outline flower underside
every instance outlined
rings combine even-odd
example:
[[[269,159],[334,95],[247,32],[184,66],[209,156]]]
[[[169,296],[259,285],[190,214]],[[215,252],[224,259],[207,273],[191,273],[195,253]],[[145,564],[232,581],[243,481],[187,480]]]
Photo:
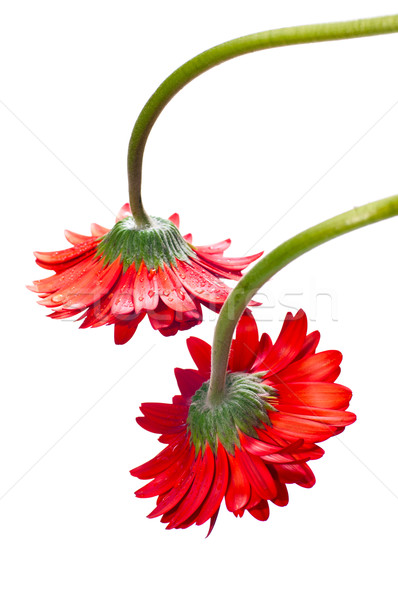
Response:
[[[204,383],[197,391],[192,398],[187,421],[187,425],[191,435],[191,440],[195,447],[197,454],[201,448],[203,454],[207,442],[216,455],[218,440],[229,453],[233,455],[236,446],[240,447],[239,432],[257,438],[256,428],[263,428],[265,424],[272,426],[268,413],[276,410],[269,401],[276,398],[276,390],[263,384],[261,379],[258,375],[243,373],[227,373],[225,390],[217,406],[209,407],[207,400],[209,382]]]
[[[239,518],[247,511],[257,520],[266,522],[270,513],[270,503],[285,507],[289,500],[287,485],[294,484],[310,489],[315,483],[315,477],[308,463],[321,457],[325,452],[317,444],[340,433],[355,420],[355,415],[347,410],[353,392],[335,381],[340,374],[341,353],[334,350],[316,352],[320,337],[319,331],[307,333],[307,319],[303,310],[294,315],[288,313],[275,344],[265,332],[260,338],[256,323],[252,315],[242,315],[230,350],[225,392],[220,397],[208,396],[212,350],[210,345],[194,336],[187,340],[188,348],[197,369],[176,369],[175,373],[180,392],[169,404],[146,402],[141,405],[142,416],[136,420],[146,430],[160,435],[159,441],[167,446],[152,459],[131,471],[132,476],[149,481],[135,493],[140,498],[158,497],[156,506],[148,518],[160,517],[167,529],[184,528],[210,521],[209,533],[214,526],[223,499],[227,510]]]
[[[137,269],[143,261],[148,270],[162,268],[166,265],[177,266],[176,259],[186,262],[195,255],[190,246],[184,239],[177,228],[171,221],[157,217],[151,217],[151,226],[142,229],[138,229],[133,218],[129,216],[117,222],[114,226],[102,239],[98,246],[97,255],[105,258],[105,265],[113,262],[118,259],[122,262],[124,272],[134,263]]]
[[[123,344],[132,338],[140,322],[147,315],[152,327],[166,337],[198,325],[202,320],[202,304],[218,313],[231,290],[221,279],[240,280],[244,269],[262,254],[233,258],[223,256],[230,243],[229,239],[210,245],[192,245],[192,234],[181,235],[178,230],[179,218],[177,214],[172,214],[168,220],[152,217],[149,225],[141,229],[136,227],[129,205],[125,204],[118,213],[115,226],[111,230],[94,223],[91,227],[91,237],[66,230],[65,235],[72,248],[51,252],[35,252],[36,262],[42,268],[55,271],[54,275],[34,282],[29,288],[40,295],[39,304],[52,309],[51,318],[59,319],[77,316],[83,329],[105,325],[114,325],[115,344]]]

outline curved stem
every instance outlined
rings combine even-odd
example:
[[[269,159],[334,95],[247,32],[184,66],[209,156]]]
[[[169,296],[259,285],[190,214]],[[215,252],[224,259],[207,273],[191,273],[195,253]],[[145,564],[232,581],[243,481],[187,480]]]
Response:
[[[262,259],[247,273],[242,278],[228,297],[220,313],[215,329],[212,353],[212,367],[207,401],[210,406],[215,406],[220,403],[225,384],[229,353],[233,335],[236,326],[247,305],[260,288],[275,274],[292,261],[314,248],[334,238],[367,225],[398,215],[398,195],[396,195],[358,207],[327,220],[300,233],[280,245]]]
[[[127,161],[130,204],[134,218],[138,225],[146,226],[150,225],[150,220],[143,207],[141,196],[142,164],[145,145],[150,132],[156,120],[169,101],[187,84],[195,78],[213,67],[231,59],[245,54],[261,50],[285,46],[337,40],[377,35],[398,32],[398,15],[389,16],[342,22],[299,26],[261,32],[234,39],[214,47],[198,55],[184,64],[170,75],[158,88],[148,101],[142,110],[136,122],[130,138]]]

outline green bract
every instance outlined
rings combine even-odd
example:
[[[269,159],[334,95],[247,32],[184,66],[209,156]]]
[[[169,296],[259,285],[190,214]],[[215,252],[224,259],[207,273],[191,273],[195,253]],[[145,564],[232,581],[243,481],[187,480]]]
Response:
[[[239,431],[257,439],[255,428],[262,427],[266,424],[271,425],[268,412],[277,410],[267,402],[267,398],[275,397],[276,391],[269,387],[262,384],[260,376],[243,373],[227,373],[225,389],[222,400],[218,405],[212,408],[206,402],[209,385],[209,382],[204,383],[192,398],[187,421],[188,428],[191,434],[191,439],[197,451],[201,448],[203,453],[207,441],[215,454],[217,447],[217,438],[229,454],[234,454],[234,446],[240,447],[239,436]]]
[[[102,239],[98,247],[97,256],[104,256],[106,265],[118,259],[122,262],[124,271],[135,262],[137,270],[143,261],[148,269],[156,269],[168,265],[176,265],[176,259],[187,261],[194,253],[190,246],[181,235],[178,229],[171,221],[157,217],[151,217],[151,225],[144,228],[137,228],[134,219],[129,216],[117,222],[114,226]]]

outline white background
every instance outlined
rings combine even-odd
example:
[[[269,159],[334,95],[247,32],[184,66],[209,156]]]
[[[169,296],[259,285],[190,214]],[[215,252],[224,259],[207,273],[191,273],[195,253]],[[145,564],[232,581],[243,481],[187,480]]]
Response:
[[[110,227],[120,206],[127,201],[126,150],[133,122],[150,94],[173,69],[204,49],[231,38],[264,29],[395,13],[396,1],[245,1],[160,2],[71,0],[67,1],[3,1],[0,25],[0,144],[2,228],[2,327],[3,365],[0,431],[1,596],[5,599],[95,599],[252,597],[312,599],[368,597],[397,598],[396,569],[398,512],[397,433],[397,220],[393,220],[350,234],[302,257],[278,275],[263,289],[263,306],[255,311],[262,330],[276,336],[287,308],[305,308],[312,328],[322,330],[321,349],[339,348],[344,354],[341,382],[354,389],[352,407],[359,420],[338,438],[325,443],[326,457],[312,464],[318,481],[312,490],[290,487],[290,504],[284,508],[272,507],[269,521],[262,524],[247,516],[237,520],[223,508],[213,534],[205,541],[206,527],[167,532],[159,521],[145,519],[155,501],[136,499],[133,492],[140,484],[128,471],[162,450],[154,435],[140,429],[135,423],[141,401],[170,401],[176,390],[173,367],[193,367],[183,341],[193,333],[211,342],[215,316],[206,310],[204,325],[166,340],[143,321],[132,341],[120,348],[113,345],[113,327],[79,331],[76,323],[51,320],[23,285],[46,274],[34,264],[32,251],[64,248],[63,228],[87,234],[92,220]],[[179,211],[184,233],[191,231],[199,244],[232,237],[230,257],[270,249],[302,229],[355,206],[397,193],[398,85],[396,74],[398,35],[375,38],[259,52],[218,67],[187,86],[164,111],[149,138],[144,167],[144,199],[150,213],[164,217]]]

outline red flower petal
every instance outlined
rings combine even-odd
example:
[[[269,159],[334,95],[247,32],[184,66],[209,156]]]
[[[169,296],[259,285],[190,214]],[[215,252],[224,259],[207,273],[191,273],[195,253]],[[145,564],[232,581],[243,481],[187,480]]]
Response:
[[[277,488],[277,496],[271,500],[275,505],[282,507],[287,505],[289,500],[288,490],[285,484],[280,481],[276,472],[274,472],[271,465],[270,469],[273,474],[274,478]]]
[[[116,263],[112,263],[104,268],[102,264],[95,265],[90,273],[88,273],[85,277],[78,280],[75,293],[73,291],[71,285],[68,289],[69,298],[62,305],[66,308],[86,308],[94,303],[107,294],[108,294],[121,273],[122,268],[120,264]],[[62,293],[57,292],[62,296],[66,293],[63,290]]]
[[[81,312],[81,310],[80,309],[70,310],[60,309],[55,312],[48,314],[47,316],[53,319],[62,319],[69,318],[75,316]]]
[[[202,313],[201,306],[195,299],[195,310],[182,312],[175,312],[175,318],[176,322],[179,326],[180,330],[185,330],[190,328],[194,325],[198,324],[202,322]]]
[[[210,524],[208,532],[206,536],[206,539],[210,535],[214,527],[218,516],[219,508],[217,510],[212,516],[210,520]]]
[[[87,252],[93,253],[99,242],[93,238],[89,238],[88,240],[76,245],[71,248],[59,251],[49,252],[33,252],[40,265],[45,264],[49,268],[54,269],[54,265],[60,265],[77,258],[81,258],[87,254]]]
[[[115,323],[114,336],[114,340],[116,345],[122,345],[128,342],[132,338],[136,331],[139,324],[145,316],[145,313],[141,313],[140,315],[136,315],[128,321],[121,323],[119,322]]]
[[[157,456],[140,466],[130,471],[130,474],[141,479],[146,479],[153,478],[173,465],[186,450],[186,445],[179,440],[169,445],[160,452]]]
[[[284,465],[277,465],[274,467],[276,472],[277,472],[278,478],[281,483],[294,483],[302,487],[309,488],[313,487],[315,483],[315,477],[309,466],[305,464],[300,464],[290,465],[286,464]]]
[[[227,454],[230,468],[230,476],[227,491],[225,497],[225,501],[227,509],[232,512],[237,511],[244,508],[250,499],[250,484],[244,469],[237,458],[229,454]]]
[[[43,293],[47,294],[51,294],[62,288],[67,287],[88,272],[93,264],[93,259],[91,255],[90,257],[84,259],[77,264],[59,273],[44,279],[34,281],[32,286],[26,286],[31,290],[41,294]]]
[[[143,414],[148,417],[153,418],[161,422],[169,422],[173,424],[180,424],[186,421],[188,411],[187,407],[180,404],[171,404],[173,405],[152,402],[142,403],[140,408]]]
[[[210,373],[211,363],[211,346],[206,342],[198,338],[194,337],[189,337],[186,341],[190,354],[198,369],[201,374],[206,377],[209,377]]]
[[[148,311],[148,315],[150,322],[152,326],[155,330],[161,330],[169,326],[174,322],[175,312],[171,309],[165,306],[163,302],[157,307],[156,311]]]
[[[340,384],[320,382],[290,382],[286,384],[282,383],[275,383],[275,388],[279,394],[280,402],[287,404],[299,405],[320,408],[325,408],[336,409],[341,411],[346,409],[353,394],[350,389]]]
[[[342,355],[339,351],[329,350],[307,357],[295,362],[276,375],[269,377],[270,381],[275,381],[276,384],[280,382],[288,383],[295,381],[317,382],[330,381],[330,377],[337,373],[336,378],[339,372],[339,365],[342,359]]]
[[[273,344],[271,339],[269,335],[264,332],[261,336],[256,354],[256,359],[253,364],[250,370],[252,372],[256,372],[261,371],[260,364],[265,360],[271,349]]]
[[[174,371],[178,386],[182,395],[187,398],[191,398],[195,393],[202,385],[206,380],[205,376],[204,376],[198,372],[191,369],[184,369],[176,368]]]
[[[189,294],[184,289],[179,278],[174,273],[170,268],[164,265],[164,270],[160,269],[157,276],[159,289],[159,292],[164,303],[173,310],[182,312],[195,310],[196,307]]]
[[[132,216],[131,209],[129,203],[125,203],[121,208],[118,213],[115,221],[117,222],[127,217],[128,217]]]
[[[196,475],[191,488],[188,493],[184,498],[179,508],[176,512],[170,523],[170,526],[176,527],[187,519],[200,507],[208,492],[213,478],[214,470],[214,457],[209,445],[207,445],[201,461],[197,461]]]
[[[310,460],[316,460],[320,458],[325,454],[324,450],[315,444],[311,443],[303,443],[301,447],[298,451],[296,451],[291,455],[299,462],[304,462]]]
[[[182,282],[185,288],[201,301],[217,305],[223,304],[229,293],[230,289],[213,275],[198,265],[193,266],[178,260],[177,261],[177,267],[172,268]]]
[[[250,514],[255,518],[260,521],[266,521],[269,517],[270,512],[269,507],[269,506],[266,500],[264,500],[254,508],[249,509]]]
[[[173,425],[160,423],[152,419],[145,417],[137,417],[136,421],[141,427],[147,431],[154,433],[161,434],[165,434],[167,435],[172,434],[179,433],[182,429],[180,425],[174,426]]]
[[[141,411],[145,418],[137,417],[142,420],[139,423],[146,429],[156,433],[177,433],[182,430],[185,430],[186,420],[188,413],[187,407],[182,405],[166,405],[158,403],[145,403],[141,405]]]
[[[210,263],[209,268],[213,265],[217,268],[222,269],[229,271],[236,271],[240,272],[244,269],[250,264],[261,256],[263,252],[258,253],[252,256],[235,258],[229,257],[223,257],[214,254],[210,255],[201,251],[197,246],[196,250],[199,257],[206,261]]]
[[[217,449],[217,454],[215,458],[215,470],[213,482],[207,496],[202,505],[196,520],[197,525],[200,525],[204,523],[210,518],[217,515],[219,507],[225,494],[227,488],[229,476],[228,457],[223,447],[219,442]]]
[[[91,226],[91,232],[94,237],[98,238],[103,236],[111,230],[95,223],[92,223]]]
[[[314,331],[306,336],[306,338],[302,348],[294,360],[300,360],[305,357],[313,355],[315,352],[320,340],[320,331]]]
[[[121,277],[118,283],[117,289],[115,290],[111,309],[113,315],[122,319],[125,315],[129,315],[134,312],[139,313],[135,309],[133,298],[134,283],[136,279],[136,273],[135,266],[131,265]]]
[[[170,220],[178,229],[180,225],[180,219],[178,213],[174,213],[168,218],[169,222]]]
[[[278,433],[283,435],[286,439],[294,440],[298,438],[302,438],[306,441],[317,443],[323,441],[336,434],[336,427],[331,425],[316,422],[303,418],[285,414],[283,413],[271,413],[270,418],[273,426],[277,429]]]
[[[195,250],[203,254],[214,255],[218,255],[222,254],[225,250],[229,248],[231,244],[231,239],[227,239],[220,242],[210,245],[195,246]]]
[[[184,446],[184,452],[180,455],[179,453],[177,459],[166,469],[156,476],[152,482],[150,482],[135,492],[137,497],[149,497],[161,494],[167,494],[169,491],[174,489],[174,487],[187,472],[187,468],[191,466],[194,459],[194,449],[192,446],[188,451],[188,443],[186,442]],[[159,513],[166,512],[166,510]]]
[[[251,454],[259,456],[267,456],[271,454],[278,453],[283,449],[279,445],[267,443],[259,439],[253,438],[244,434],[240,434],[240,440],[243,448]]]
[[[65,238],[66,236],[67,241],[74,245],[80,244],[92,239],[92,236],[88,236],[79,234],[71,231],[69,230],[65,230],[64,232]]]
[[[241,316],[236,331],[236,337],[232,342],[229,360],[229,367],[231,371],[249,371],[255,359],[259,343],[258,336],[258,331],[256,322],[251,313]]]
[[[153,275],[149,277],[147,268],[144,262],[142,262],[134,282],[133,295],[135,310],[138,314],[142,310],[152,311],[156,309],[159,302],[159,297],[157,281],[157,277]]]
[[[236,453],[236,457],[240,462],[241,466],[249,480],[251,485],[260,497],[260,498],[268,500],[276,496],[277,490],[273,477],[267,467],[261,459],[254,455],[251,456],[245,452],[241,452],[237,448]]]
[[[95,303],[89,307],[84,315],[84,320],[80,326],[83,329],[90,327],[95,328],[102,325],[115,323],[115,319],[111,312],[111,308],[114,294],[111,291],[108,295],[100,299]]]
[[[73,280],[69,285],[63,287],[55,292],[50,296],[38,302],[39,303],[51,308],[55,308],[62,305],[65,309],[83,309],[93,304],[109,292],[119,275],[122,267],[117,263],[113,263],[104,269],[103,264],[101,260],[90,265],[90,268],[83,271],[82,275]]]
[[[238,281],[242,278],[242,273],[240,272],[220,268],[216,266],[208,261],[203,260],[198,257],[200,256],[195,256],[194,258],[190,258],[193,264],[197,264],[201,267],[205,268],[206,270],[219,277]]]
[[[280,334],[274,345],[264,360],[257,366],[261,370],[266,370],[272,373],[277,372],[285,367],[296,357],[303,345],[306,336],[307,326],[307,319],[304,312],[300,309],[294,318],[289,312],[284,323]]]
[[[188,463],[183,474],[179,479],[174,481],[174,484],[170,492],[169,491],[159,503],[155,510],[148,515],[148,518],[154,518],[168,511],[177,504],[189,489],[195,477],[199,461],[194,459],[195,450],[193,445],[191,447]]]
[[[179,331],[179,327],[175,322],[173,325],[159,329],[159,333],[166,337],[173,336]]]
[[[248,503],[245,508],[245,510],[250,510],[250,509],[255,507],[260,503],[262,502],[262,499],[252,486],[251,487],[251,494],[250,499]]]
[[[356,417],[353,413],[346,411],[321,408],[316,408],[312,406],[302,406],[288,404],[278,403],[278,410],[287,415],[296,415],[312,421],[318,421],[325,424],[329,424],[341,427],[344,427],[355,422]]]

